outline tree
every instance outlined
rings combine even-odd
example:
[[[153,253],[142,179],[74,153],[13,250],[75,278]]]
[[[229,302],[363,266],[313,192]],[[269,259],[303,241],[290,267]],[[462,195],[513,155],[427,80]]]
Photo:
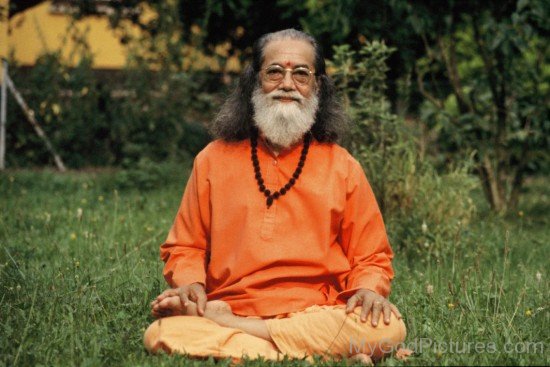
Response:
[[[432,127],[440,129],[439,144],[451,157],[473,151],[476,164],[476,172],[480,179],[487,200],[495,211],[504,212],[517,206],[520,192],[526,175],[548,165],[547,151],[550,145],[550,123],[548,116],[549,94],[548,45],[546,41],[549,29],[546,19],[549,13],[548,2],[536,0],[504,1],[449,1],[445,3],[428,0],[409,5],[407,21],[421,38],[425,48],[425,56],[417,60],[416,69],[418,88],[429,104],[424,107],[423,116]],[[446,82],[442,85],[436,80],[443,76]]]
[[[345,107],[353,121],[352,131],[345,144],[364,168],[388,227],[392,244],[411,261],[424,261],[432,256],[436,258],[450,254],[456,250],[457,240],[468,225],[476,208],[469,194],[476,185],[476,179],[468,172],[469,160],[447,168],[442,172],[436,170],[431,160],[425,159],[415,140],[415,129],[391,111],[390,104],[385,94],[386,84],[387,60],[395,49],[387,47],[383,42],[372,40],[355,52],[348,44],[334,47],[334,58],[329,61],[335,83],[343,98]]]
[[[146,34],[153,38],[165,31],[166,18],[173,23],[178,23],[180,27],[178,36],[184,44],[190,44],[207,54],[214,54],[216,45],[230,43],[229,52],[241,54],[246,52],[257,38],[265,33],[280,29],[299,26],[298,20],[300,15],[292,5],[285,5],[283,1],[277,0],[262,0],[258,1],[248,0],[213,1],[191,0],[171,0],[167,1],[155,0],[128,0],[126,1],[113,1],[101,6],[110,8],[110,21],[113,28],[119,28],[122,20],[129,20],[140,28]],[[79,16],[87,16],[96,14],[98,9],[94,0],[84,0],[76,4]],[[140,12],[146,6],[161,16],[149,18],[142,18]]]
[[[516,207],[526,174],[549,169],[547,151],[549,146],[548,95],[549,84],[548,43],[549,24],[546,20],[550,11],[550,3],[543,0],[487,0],[410,1],[396,0],[312,0],[305,2],[285,0],[252,0],[206,1],[189,0],[151,1],[128,0],[108,2],[114,10],[110,18],[115,27],[122,18],[130,19],[149,35],[152,54],[165,41],[173,65],[180,65],[182,45],[190,44],[206,53],[214,54],[216,45],[229,44],[229,56],[235,54],[243,59],[247,58],[252,42],[262,34],[288,27],[301,27],[318,38],[331,58],[332,44],[345,43],[357,51],[370,39],[383,39],[398,51],[388,58],[389,89],[385,92],[396,105],[411,97],[412,113],[421,113],[421,118],[436,136],[437,149],[448,162],[458,160],[465,155],[473,154],[476,163],[475,170],[480,179],[486,197],[494,211],[503,212]],[[138,13],[127,10],[145,4],[164,16],[143,20]],[[80,1],[82,14],[93,13],[93,0]],[[416,77],[416,88],[407,84],[411,77]],[[171,29],[166,37],[161,35]]]

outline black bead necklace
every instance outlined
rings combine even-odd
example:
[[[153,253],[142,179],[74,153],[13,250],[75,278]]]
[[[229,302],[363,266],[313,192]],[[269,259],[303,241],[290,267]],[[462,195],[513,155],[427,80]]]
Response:
[[[307,133],[304,138],[301,154],[297,167],[287,184],[286,184],[277,191],[271,193],[271,191],[267,189],[261,174],[259,161],[257,153],[257,132],[253,131],[251,134],[251,151],[252,149],[251,157],[255,173],[255,177],[259,187],[259,189],[266,197],[266,202],[268,209],[273,203],[273,201],[286,194],[296,182],[300,175],[304,166],[308,151],[311,139],[311,134]]]

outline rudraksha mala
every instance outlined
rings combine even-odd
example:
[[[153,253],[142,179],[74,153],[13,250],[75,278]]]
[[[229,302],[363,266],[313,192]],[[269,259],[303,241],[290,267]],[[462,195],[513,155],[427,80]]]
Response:
[[[265,183],[262,177],[257,152],[257,144],[258,146],[257,137],[257,131],[252,131],[250,136],[251,144],[251,157],[255,173],[255,177],[259,187],[260,192],[266,196],[266,204],[268,208],[273,204],[273,201],[278,199],[287,193],[296,182],[302,172],[308,152],[311,139],[311,134],[307,133],[304,138],[303,142],[303,146],[297,167],[287,184],[286,184],[277,191],[273,192],[266,188]]]

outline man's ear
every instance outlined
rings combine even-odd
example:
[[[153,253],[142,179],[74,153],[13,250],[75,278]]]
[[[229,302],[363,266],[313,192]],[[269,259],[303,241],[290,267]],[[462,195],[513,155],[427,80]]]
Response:
[[[321,75],[315,76],[315,80],[314,89],[317,94],[320,98],[321,94],[321,92],[325,82],[326,75],[322,74],[324,75]]]
[[[323,76],[319,75],[320,76],[315,75],[313,79],[314,83],[313,81],[312,91],[316,93],[320,93],[319,92],[321,85],[322,82],[321,77]]]

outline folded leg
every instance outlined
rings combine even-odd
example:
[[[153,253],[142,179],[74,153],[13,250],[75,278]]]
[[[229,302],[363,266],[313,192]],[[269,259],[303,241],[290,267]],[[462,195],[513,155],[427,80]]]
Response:
[[[389,326],[385,324],[381,316],[377,327],[372,327],[370,317],[364,322],[360,322],[361,307],[357,307],[353,313],[346,314],[344,306],[313,306],[303,311],[292,314],[287,318],[265,320],[272,339],[282,354],[295,358],[301,358],[305,356],[318,355],[338,357],[350,357],[357,354],[364,354],[375,359],[379,359],[385,354],[394,351],[397,346],[403,342],[406,336],[406,328],[403,321],[396,318],[392,313]]]
[[[271,360],[278,360],[278,350],[272,343],[266,340],[246,333],[237,329],[221,326],[212,320],[196,316],[174,316],[159,319],[152,323],[144,334],[144,342],[146,349],[153,353],[164,351],[168,353],[188,354],[195,357],[205,357],[212,356],[216,358],[231,358],[235,361],[239,361],[244,355],[252,359],[260,357]]]

